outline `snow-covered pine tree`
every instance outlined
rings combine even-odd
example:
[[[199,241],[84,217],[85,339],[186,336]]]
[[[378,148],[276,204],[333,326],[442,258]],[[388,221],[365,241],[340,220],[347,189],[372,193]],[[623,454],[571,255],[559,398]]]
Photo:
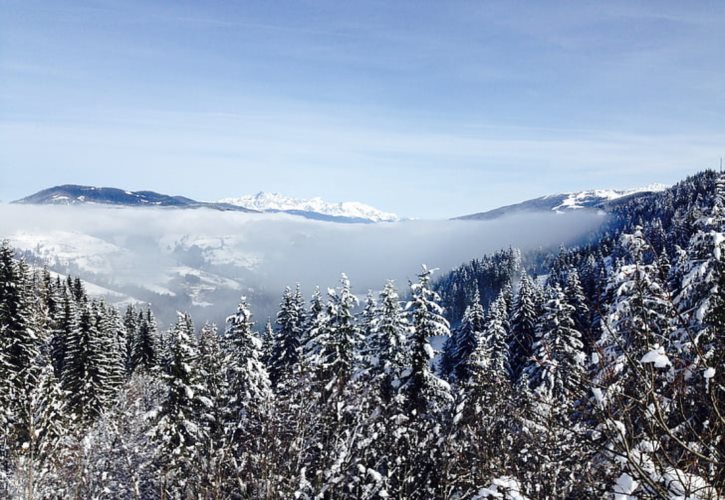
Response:
[[[474,350],[467,359],[465,365],[468,376],[456,386],[456,400],[453,422],[454,442],[451,446],[451,476],[456,479],[456,491],[462,494],[473,491],[487,480],[507,473],[507,457],[511,440],[511,418],[510,413],[511,383],[503,361],[505,355],[495,351],[507,350],[504,318],[505,300],[502,295],[492,303],[486,328],[477,334],[477,342]]]
[[[124,354],[125,364],[128,377],[133,373],[133,353],[136,340],[138,337],[139,320],[138,313],[133,305],[134,304],[129,304],[126,309],[123,319],[123,324],[125,328],[125,334],[126,344]]]
[[[378,386],[380,395],[384,402],[390,402],[401,382],[402,371],[409,363],[407,342],[409,326],[401,305],[400,299],[393,281],[388,281],[379,296],[379,305],[373,327],[366,341],[367,349],[370,357],[367,363],[372,378]]]
[[[449,324],[443,315],[444,311],[439,303],[440,297],[431,287],[430,279],[433,271],[424,265],[416,283],[411,283],[411,297],[406,307],[410,329],[408,344],[410,367],[404,372],[398,398],[402,412],[390,419],[397,423],[395,447],[393,458],[392,476],[389,480],[391,489],[400,497],[434,497],[442,495],[445,488],[445,469],[439,467],[443,462],[443,456],[450,449],[433,443],[444,443],[449,411],[453,398],[449,384],[435,375],[431,365],[436,354],[430,342],[434,338],[446,338],[450,336]]]
[[[578,272],[575,267],[569,273],[564,291],[565,296],[568,304],[574,308],[573,314],[574,328],[581,333],[584,346],[586,352],[590,352],[596,339],[593,338],[591,328],[591,318],[590,311],[587,299],[580,281]]]
[[[227,318],[227,328],[224,335],[225,345],[227,352],[228,389],[230,396],[228,405],[234,425],[243,423],[245,416],[260,411],[264,411],[264,405],[270,400],[271,392],[268,373],[261,360],[261,342],[253,330],[252,315],[245,297],[242,298],[235,314]]]
[[[59,459],[58,455],[62,445],[62,438],[67,432],[67,422],[65,408],[65,395],[50,363],[46,363],[37,375],[37,385],[28,388],[29,393],[23,394],[19,402],[23,407],[23,413],[29,417],[23,423],[27,426],[22,434],[27,436],[27,441],[23,442],[16,457],[19,477],[17,482],[23,485],[23,498],[36,498],[44,495],[42,486],[47,481],[46,477],[54,473],[53,462]]]
[[[200,452],[203,458],[200,462],[199,477],[203,497],[220,498],[224,496],[229,465],[234,459],[231,455],[230,443],[225,432],[225,425],[228,416],[226,404],[229,394],[226,377],[227,359],[215,324],[205,323],[201,330],[199,341],[199,355],[197,361],[197,369],[200,379],[199,389],[200,393],[198,397],[201,423],[204,427],[205,441],[201,447]]]
[[[450,325],[443,315],[443,310],[438,303],[440,296],[430,288],[431,275],[435,271],[424,266],[418,277],[418,283],[411,283],[411,298],[406,307],[411,327],[410,339],[411,365],[410,372],[405,378],[402,388],[406,396],[410,412],[415,415],[423,415],[443,411],[452,400],[449,384],[437,377],[433,371],[431,364],[436,353],[430,343],[430,339],[434,337],[441,337],[446,338],[450,336]]]
[[[316,329],[312,332],[314,348],[314,353],[312,358],[322,390],[322,396],[324,400],[332,394],[341,392],[353,374],[356,361],[356,350],[362,339],[361,333],[355,319],[354,310],[358,303],[358,299],[352,294],[347,276],[343,274],[340,281],[341,286],[336,290],[332,289],[328,290],[328,303],[324,314]]]
[[[191,317],[186,313],[179,313],[177,322],[170,332],[169,359],[167,371],[163,376],[167,386],[167,393],[156,413],[155,420],[150,436],[157,444],[156,462],[159,468],[158,488],[161,498],[194,498],[197,485],[196,472],[200,466],[200,448],[205,442],[205,431],[199,412],[200,381],[196,366],[198,352]]]
[[[78,328],[70,332],[67,338],[67,346],[65,363],[61,381],[63,389],[68,392],[67,408],[77,421],[79,425],[86,425],[99,416],[109,402],[110,372],[113,364],[107,350],[107,346],[98,327],[99,311],[98,304],[94,302],[82,304],[79,316]]]
[[[245,297],[242,297],[236,313],[228,317],[224,340],[227,351],[227,403],[228,419],[226,429],[227,438],[236,461],[232,469],[232,475],[241,489],[235,489],[236,494],[247,496],[259,495],[259,485],[255,485],[252,479],[261,477],[260,467],[264,464],[265,458],[262,446],[266,432],[266,420],[272,397],[272,391],[268,373],[261,360],[262,352],[262,343],[253,330],[252,315]]]
[[[602,325],[602,334],[595,357],[598,367],[593,380],[594,408],[606,441],[604,448],[610,451],[610,458],[624,473],[642,485],[642,490],[654,495],[667,496],[669,487],[660,482],[670,468],[683,458],[677,435],[694,423],[685,415],[691,411],[674,402],[680,400],[677,391],[680,384],[672,384],[676,371],[673,361],[679,357],[677,345],[672,342],[676,312],[669,292],[661,281],[656,256],[645,239],[641,227],[636,226],[632,234],[622,234],[621,243],[625,253],[610,281],[607,294],[613,298]]]
[[[55,372],[56,377],[61,378],[64,368],[67,346],[67,339],[71,333],[78,328],[78,314],[76,304],[66,287],[63,286],[55,323],[50,342],[50,356]]]
[[[510,336],[510,328],[508,320],[507,302],[504,294],[502,292],[497,299],[492,302],[485,325],[479,340],[488,346],[491,365],[490,369],[498,373],[497,378],[505,379],[510,376],[510,372],[509,349],[507,340]]]
[[[513,379],[517,381],[525,367],[533,356],[533,346],[536,335],[536,327],[540,314],[540,304],[535,286],[525,271],[521,277],[518,291],[514,303],[514,307],[511,317],[509,348],[510,356],[510,362]]]
[[[202,383],[204,401],[205,419],[208,435],[219,437],[223,432],[223,425],[225,417],[225,399],[228,393],[226,377],[227,361],[217,329],[215,324],[205,323],[201,330],[199,341],[198,372]]]
[[[275,337],[271,357],[270,355],[269,375],[271,383],[275,386],[297,368],[300,361],[301,351],[301,341],[304,317],[302,298],[298,286],[295,293],[288,287],[284,290],[277,318],[278,328]]]
[[[576,329],[574,320],[575,308],[569,304],[565,295],[559,285],[548,288],[548,299],[544,308],[544,315],[537,330],[537,336],[534,345],[534,358],[527,367],[527,373],[536,392],[547,402],[556,402],[560,404],[573,403],[583,392],[583,385],[586,358],[580,332]]]
[[[150,372],[156,368],[160,361],[159,349],[160,349],[159,335],[154,315],[148,307],[144,314],[143,310],[139,312],[136,335],[133,344],[131,359],[131,371],[140,370],[146,372]]]
[[[0,405],[5,411],[7,424],[18,433],[16,439],[21,443],[28,439],[23,430],[28,427],[22,424],[30,417],[23,413],[18,400],[19,395],[28,393],[35,384],[38,371],[38,358],[40,354],[41,343],[40,332],[35,330],[30,296],[27,284],[28,278],[25,266],[15,260],[13,251],[6,240],[0,244],[0,350],[3,354],[0,376],[4,382],[4,394],[0,394]]]
[[[113,307],[108,306],[102,303],[99,309],[98,330],[102,338],[103,350],[106,354],[108,361],[108,380],[107,384],[108,396],[109,401],[114,400],[117,392],[126,380],[126,359],[125,355],[127,342],[126,335],[126,329],[117,310]]]
[[[365,305],[361,314],[360,322],[361,334],[365,339],[369,338],[374,330],[377,313],[377,303],[373,294],[372,290],[369,290],[366,296]]]
[[[480,301],[480,296],[477,288],[474,293],[474,298],[471,304],[467,308],[464,314],[460,327],[457,331],[455,337],[451,337],[452,341],[454,339],[452,362],[454,377],[456,381],[463,382],[469,377],[468,362],[470,356],[475,350],[486,323],[485,313],[482,305]]]

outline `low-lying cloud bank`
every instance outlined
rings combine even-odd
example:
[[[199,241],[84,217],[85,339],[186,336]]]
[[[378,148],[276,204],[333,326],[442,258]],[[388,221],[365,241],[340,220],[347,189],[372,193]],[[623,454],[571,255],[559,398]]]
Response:
[[[511,245],[523,250],[569,243],[600,226],[605,216],[590,212],[558,214],[523,214],[492,221],[411,221],[366,225],[350,225],[321,222],[280,214],[247,214],[200,209],[190,210],[143,208],[72,207],[0,205],[0,238],[8,238],[17,247],[43,257],[59,272],[71,271],[115,289],[137,287],[176,298],[180,307],[212,311],[222,305],[228,313],[234,303],[219,304],[220,290],[227,289],[229,298],[245,293],[257,298],[276,296],[284,286],[300,282],[309,293],[314,285],[335,286],[341,272],[347,273],[357,293],[381,288],[386,279],[395,279],[402,288],[415,275],[421,263],[447,270],[470,259]]]

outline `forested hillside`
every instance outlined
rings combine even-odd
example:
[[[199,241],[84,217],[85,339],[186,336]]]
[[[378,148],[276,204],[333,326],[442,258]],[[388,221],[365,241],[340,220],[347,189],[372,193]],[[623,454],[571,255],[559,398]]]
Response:
[[[337,287],[305,299],[297,286],[283,291],[275,324],[256,324],[244,297],[223,325],[198,325],[184,312],[172,328],[160,332],[151,309],[131,307],[121,312],[88,296],[81,280],[56,278],[17,259],[7,242],[0,250],[0,496],[11,498],[602,498],[716,499],[725,494],[725,176],[708,170],[667,190],[613,203],[609,225],[580,246],[525,254],[511,248],[469,263],[438,279],[426,266],[408,287],[384,283],[381,292],[359,300],[344,274]],[[447,338],[441,354],[430,343]]]

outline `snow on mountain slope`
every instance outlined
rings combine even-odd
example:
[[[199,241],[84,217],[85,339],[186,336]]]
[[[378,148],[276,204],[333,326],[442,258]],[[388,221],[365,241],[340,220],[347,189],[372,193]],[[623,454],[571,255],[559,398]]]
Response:
[[[548,195],[541,197],[483,212],[458,217],[455,219],[468,220],[492,220],[504,216],[525,212],[562,212],[585,209],[595,210],[606,209],[607,204],[626,197],[646,194],[666,190],[668,186],[660,184],[653,184],[639,188],[622,190],[604,189]]]
[[[77,271],[98,274],[109,274],[115,271],[111,263],[124,256],[126,252],[120,247],[94,236],[71,231],[55,230],[42,233],[26,231],[18,231],[7,236],[16,248],[32,253],[51,267],[65,267],[73,266]]]
[[[559,204],[551,209],[557,211],[594,207],[606,201],[612,201],[627,196],[640,193],[658,192],[663,191],[669,187],[663,184],[654,183],[644,187],[622,190],[614,190],[610,189],[598,190],[593,190],[571,193],[564,193],[565,198]],[[554,195],[558,197],[563,195]]]
[[[219,202],[254,210],[269,212],[312,213],[343,218],[367,220],[374,222],[390,222],[399,220],[398,216],[392,213],[387,213],[365,204],[357,202],[345,202],[335,203],[327,202],[318,197],[307,199],[298,199],[289,197],[276,193],[260,192],[254,195],[249,195],[236,198],[225,198]]]

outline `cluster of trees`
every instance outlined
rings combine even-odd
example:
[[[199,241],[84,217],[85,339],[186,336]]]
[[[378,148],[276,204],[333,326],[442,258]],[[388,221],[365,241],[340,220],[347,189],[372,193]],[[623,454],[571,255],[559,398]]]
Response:
[[[188,314],[179,313],[176,325],[161,333],[150,310],[130,306],[124,314],[87,296],[80,281],[54,278],[15,259],[7,243],[0,250],[0,495],[32,498],[593,498],[607,495],[714,499],[725,493],[725,179],[707,171],[664,193],[617,207],[617,222],[597,241],[528,263],[513,249],[467,265],[433,284],[427,267],[401,296],[392,281],[360,303],[344,274],[338,287],[305,299],[299,287],[284,290],[275,323],[256,328],[244,298],[221,332],[209,323],[197,330]],[[456,301],[456,315],[446,314],[447,301]],[[666,224],[658,215],[672,213]]]

